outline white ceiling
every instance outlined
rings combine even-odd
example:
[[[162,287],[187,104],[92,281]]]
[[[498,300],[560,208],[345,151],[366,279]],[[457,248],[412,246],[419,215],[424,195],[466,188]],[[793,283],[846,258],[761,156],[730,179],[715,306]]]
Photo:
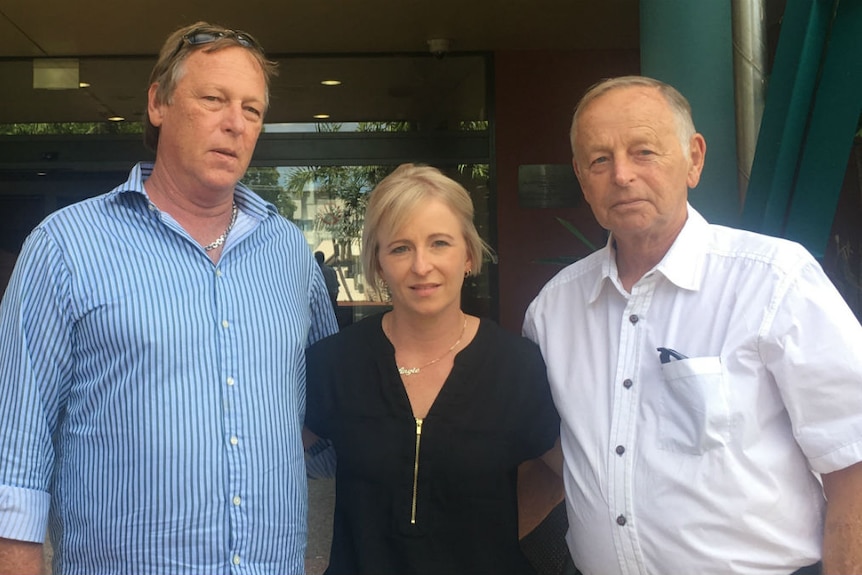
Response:
[[[281,73],[273,85],[273,103],[267,122],[310,122],[312,113],[331,112],[333,121],[374,120],[435,121],[429,115],[434,108],[458,119],[474,119],[482,103],[466,96],[476,84],[486,81],[480,58],[463,58],[458,55],[509,50],[626,50],[638,48],[638,0],[283,0],[247,0],[230,2],[219,0],[0,0],[0,123],[23,122],[100,121],[112,113],[138,120],[144,108],[147,76],[164,38],[174,29],[200,19],[249,32],[259,40],[270,56],[281,61]],[[32,89],[32,58],[80,57],[80,79],[91,84],[90,89],[50,91]],[[450,40],[450,55],[442,59],[430,58],[427,40],[441,37]],[[330,76],[345,82],[338,88],[323,89],[318,82]]]

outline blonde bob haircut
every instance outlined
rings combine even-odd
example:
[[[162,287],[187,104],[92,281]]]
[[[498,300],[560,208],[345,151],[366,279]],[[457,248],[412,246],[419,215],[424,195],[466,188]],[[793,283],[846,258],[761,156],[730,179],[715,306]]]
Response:
[[[185,72],[185,63],[190,54],[195,51],[215,52],[230,47],[243,47],[255,58],[263,73],[266,87],[265,104],[268,109],[270,80],[277,75],[277,62],[268,60],[261,45],[248,33],[229,29],[202,21],[175,30],[165,41],[160,51],[159,57],[151,72],[148,87],[157,84],[155,95],[156,104],[170,103],[178,82]],[[144,145],[153,152],[157,151],[160,130],[150,122],[149,115],[145,109],[144,120]],[[195,38],[208,38],[202,42]]]
[[[590,87],[582,97],[575,108],[570,133],[572,151],[575,153],[576,140],[578,123],[581,113],[591,102],[612,90],[635,87],[655,88],[666,101],[676,121],[678,138],[685,155],[689,153],[691,140],[696,132],[692,117],[692,110],[689,102],[677,89],[670,85],[655,79],[643,76],[630,75],[606,79]]]
[[[469,275],[479,275],[485,255],[494,260],[493,250],[480,238],[473,221],[474,211],[472,200],[463,186],[433,167],[407,163],[400,166],[378,183],[370,195],[366,210],[362,236],[361,260],[368,285],[379,294],[384,293],[378,257],[380,247],[378,235],[395,233],[420,209],[426,200],[433,199],[439,200],[452,210],[461,225],[471,265]]]

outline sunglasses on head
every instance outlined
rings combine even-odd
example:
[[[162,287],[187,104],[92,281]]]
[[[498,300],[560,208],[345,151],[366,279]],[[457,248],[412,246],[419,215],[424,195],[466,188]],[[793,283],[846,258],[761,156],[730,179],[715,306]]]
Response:
[[[193,30],[182,37],[182,41],[180,45],[177,49],[177,53],[181,49],[183,43],[193,46],[197,46],[215,42],[220,39],[225,38],[233,39],[242,46],[263,53],[263,47],[249,34],[241,31],[227,30],[229,29],[215,31],[204,29]]]

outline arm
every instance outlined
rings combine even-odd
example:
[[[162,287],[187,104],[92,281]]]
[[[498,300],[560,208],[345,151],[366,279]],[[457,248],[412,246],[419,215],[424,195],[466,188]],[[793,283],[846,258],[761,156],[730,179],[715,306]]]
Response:
[[[311,323],[308,335],[307,344],[309,346],[321,339],[338,332],[338,326],[330,297],[320,267],[312,260],[312,276],[309,288],[309,306],[311,314]]]
[[[303,447],[305,452],[306,474],[309,479],[331,478],[335,476],[337,461],[335,451],[331,442],[318,436],[303,425],[302,432]]]
[[[321,438],[308,429],[305,425],[304,427],[303,425],[301,434],[304,451],[308,451],[315,443],[317,443]]]
[[[822,475],[825,494],[827,498],[827,509],[824,529],[823,552],[823,575],[862,573],[862,461],[844,469]]]
[[[519,538],[523,538],[535,529],[564,498],[564,492],[562,480],[562,455],[559,437],[554,446],[547,452],[538,458],[523,462],[518,469]]]
[[[335,476],[336,468],[336,454],[332,442],[311,430],[306,423],[310,421],[325,422],[324,426],[315,428],[323,434],[328,435],[326,428],[329,424],[330,417],[325,408],[328,404],[326,397],[324,386],[325,381],[320,374],[321,366],[318,351],[319,343],[306,350],[306,421],[302,428],[302,438],[306,467],[306,476],[311,479],[330,478]]]
[[[43,557],[43,547],[42,543],[36,543],[0,538],[0,575],[40,575],[44,574]]]
[[[0,536],[0,573],[43,573],[43,548],[50,506],[50,485],[55,462],[52,441],[71,360],[71,323],[69,319],[70,300],[64,281],[66,277],[63,254],[43,231],[36,228],[25,243],[0,308],[0,389],[3,399],[0,403]]]
[[[561,447],[561,441],[559,437],[557,437],[554,446],[541,457],[541,459],[555,474],[561,478],[563,477],[563,453]]]

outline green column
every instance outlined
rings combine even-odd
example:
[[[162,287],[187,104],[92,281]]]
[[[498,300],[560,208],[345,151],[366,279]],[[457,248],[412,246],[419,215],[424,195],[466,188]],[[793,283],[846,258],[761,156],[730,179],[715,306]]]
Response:
[[[642,74],[659,79],[674,86],[691,102],[696,129],[704,135],[707,143],[706,163],[699,186],[690,193],[690,203],[711,222],[726,225],[738,225],[740,214],[736,151],[731,2],[727,0],[640,0],[640,45]]]

